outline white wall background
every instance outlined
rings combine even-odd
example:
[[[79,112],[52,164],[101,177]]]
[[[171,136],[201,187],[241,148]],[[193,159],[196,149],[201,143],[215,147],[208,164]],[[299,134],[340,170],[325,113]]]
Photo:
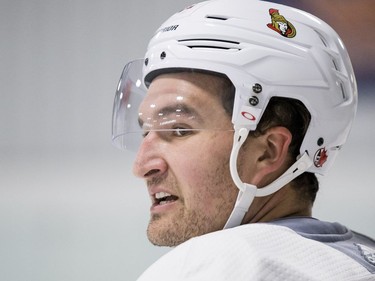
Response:
[[[66,281],[133,280],[151,263],[167,250],[151,246],[146,239],[145,230],[148,219],[149,200],[142,182],[131,176],[131,160],[133,156],[115,149],[110,143],[112,101],[116,85],[123,67],[128,60],[142,56],[150,36],[166,17],[195,1],[107,0],[49,0],[0,0],[0,281]],[[375,102],[370,96],[372,88],[362,87],[368,93],[362,99],[351,139],[344,149],[330,175],[323,179],[321,191],[317,201],[315,215],[320,218],[344,223],[356,230],[375,236],[374,169],[375,113],[372,109]]]

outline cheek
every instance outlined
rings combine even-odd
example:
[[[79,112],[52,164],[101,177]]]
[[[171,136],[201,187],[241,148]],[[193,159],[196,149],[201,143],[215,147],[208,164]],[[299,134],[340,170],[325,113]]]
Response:
[[[229,164],[230,153],[232,144],[232,136],[228,135],[224,136],[220,135],[215,135],[205,138],[209,140],[205,142],[200,141],[190,146],[186,146],[184,161],[180,161],[180,177],[176,174],[178,180],[182,189],[181,191],[184,198],[184,203],[187,208],[198,208],[208,212],[219,204],[223,204],[223,200],[231,200],[237,196],[237,190],[233,183],[230,175]]]
[[[199,140],[186,147],[184,155],[186,156],[184,165],[185,169],[185,176],[188,178],[195,179],[199,182],[201,181],[209,175],[212,176],[216,175],[224,166],[227,166],[229,174],[229,161],[232,144],[230,136],[226,135],[223,136],[219,134],[213,134]]]

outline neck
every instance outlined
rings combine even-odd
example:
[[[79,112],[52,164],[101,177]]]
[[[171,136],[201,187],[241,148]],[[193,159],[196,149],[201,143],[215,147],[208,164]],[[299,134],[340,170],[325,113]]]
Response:
[[[297,193],[289,184],[284,187],[275,193],[271,195],[264,197],[259,197],[255,198],[248,213],[245,216],[242,224],[252,223],[259,222],[265,222],[280,218],[286,217],[297,216],[311,216],[312,212],[312,208],[311,204],[299,198]]]

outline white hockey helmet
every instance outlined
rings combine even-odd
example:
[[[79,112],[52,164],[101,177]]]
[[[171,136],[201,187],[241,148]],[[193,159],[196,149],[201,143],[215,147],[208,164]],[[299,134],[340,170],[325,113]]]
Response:
[[[225,74],[234,84],[236,91],[232,121],[235,126],[248,128],[254,130],[270,99],[275,96],[291,98],[299,100],[304,104],[311,114],[311,121],[300,150],[301,154],[306,151],[315,163],[308,171],[323,174],[332,163],[337,152],[345,142],[355,115],[357,102],[357,89],[354,75],[349,57],[343,43],[334,30],[321,20],[310,14],[290,7],[254,0],[219,0],[204,2],[191,6],[169,18],[159,29],[150,42],[145,58],[144,75],[146,83],[151,82],[152,78],[163,72],[173,72],[180,68],[199,69]],[[256,118],[247,118],[241,113],[249,111]],[[324,153],[324,159],[318,160]]]
[[[254,196],[264,196],[274,192],[300,174],[306,171],[324,175],[333,162],[337,153],[345,142],[355,115],[357,104],[357,87],[350,59],[342,41],[333,29],[319,18],[297,9],[278,4],[255,0],[212,0],[193,5],[175,14],[162,24],[151,40],[143,62],[142,79],[146,86],[150,84],[153,78],[160,74],[190,69],[209,71],[226,75],[235,86],[235,98],[232,119],[235,130],[235,139],[243,139],[238,143],[234,143],[231,158],[231,168],[232,176],[241,192],[236,206],[246,212]],[[236,163],[238,150],[247,136],[248,130],[255,130],[271,97],[284,97],[300,100],[311,114],[311,120],[300,149],[300,158],[285,174],[268,187],[260,189],[241,182],[237,174]],[[121,117],[119,97],[128,85],[125,81],[131,73],[129,65],[125,69],[119,85],[114,111],[113,140],[123,135],[124,121],[119,121]],[[243,218],[239,214],[229,226],[238,225]],[[251,190],[244,196],[249,185]]]

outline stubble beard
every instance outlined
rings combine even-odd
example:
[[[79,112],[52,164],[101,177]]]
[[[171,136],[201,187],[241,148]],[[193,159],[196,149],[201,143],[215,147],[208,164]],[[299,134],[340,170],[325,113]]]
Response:
[[[177,219],[173,221],[168,220],[167,222],[163,222],[163,217],[157,214],[151,216],[147,231],[148,238],[152,244],[159,246],[164,246],[173,247],[178,245],[188,240],[193,237],[199,236],[210,231],[207,230],[210,229],[208,217],[201,214],[197,211],[192,211],[186,214],[181,209],[176,217]]]
[[[214,215],[207,214],[200,209],[185,209],[184,201],[180,198],[178,202],[180,209],[173,214],[173,218],[158,214],[152,214],[150,220],[147,231],[148,238],[151,243],[158,246],[165,246],[174,247],[194,237],[222,229],[232,210],[237,193],[237,188],[235,187],[229,174],[229,167],[226,165],[220,167],[213,173],[214,177],[207,177],[206,184],[214,187],[209,190],[208,196],[215,201],[214,209]],[[198,192],[194,197],[195,202],[206,202],[207,198],[203,198],[208,195],[202,195]],[[177,182],[173,180],[167,184],[178,188]],[[206,185],[203,182],[202,188]],[[219,186],[223,187],[218,190]]]

